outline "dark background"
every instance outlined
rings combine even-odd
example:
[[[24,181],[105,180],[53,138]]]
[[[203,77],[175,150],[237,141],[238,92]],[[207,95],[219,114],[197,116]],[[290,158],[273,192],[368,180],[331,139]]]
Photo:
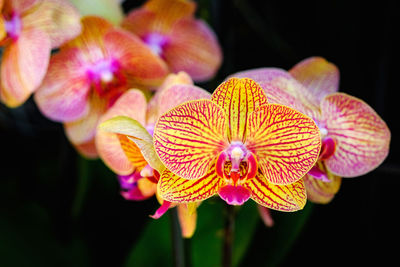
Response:
[[[224,53],[224,62],[216,78],[202,86],[211,91],[228,75],[241,70],[262,67],[277,67],[288,69],[301,60],[311,56],[320,56],[337,65],[341,73],[340,90],[364,100],[386,121],[392,133],[391,149],[388,157],[382,165],[370,173],[361,177],[343,180],[341,190],[329,205],[312,205],[312,212],[299,236],[279,266],[288,266],[301,263],[309,266],[380,263],[380,266],[394,262],[398,257],[399,224],[397,217],[400,182],[400,160],[395,148],[399,148],[398,109],[399,105],[398,88],[398,42],[394,40],[399,35],[397,7],[394,1],[302,1],[222,1],[199,0],[197,14],[207,20],[218,36]],[[0,106],[1,173],[0,178],[0,259],[0,266],[55,266],[54,261],[61,266],[120,266],[148,219],[147,215],[152,213],[157,205],[156,201],[126,202],[118,195],[118,185],[112,174],[99,161],[87,162],[79,157],[66,139],[61,126],[42,117],[31,99],[21,107],[13,110]],[[259,222],[254,240],[244,259],[242,266],[262,265],[261,260],[265,248],[274,247],[273,241],[269,239],[271,231]],[[124,6],[126,12],[144,1],[125,1]],[[81,258],[78,265],[71,255]],[[43,265],[42,257],[48,257]]]

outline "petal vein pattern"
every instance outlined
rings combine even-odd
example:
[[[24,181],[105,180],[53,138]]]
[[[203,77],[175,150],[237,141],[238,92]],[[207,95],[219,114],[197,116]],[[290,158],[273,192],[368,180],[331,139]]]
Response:
[[[246,137],[247,121],[248,116],[258,107],[268,103],[267,98],[262,88],[253,80],[246,78],[238,79],[240,78],[232,78],[221,84],[213,93],[211,101],[217,104],[224,110],[227,117],[228,129],[228,137],[230,141],[240,141],[244,142]]]
[[[296,182],[305,175],[317,160],[321,145],[321,141],[319,131],[314,121],[305,115],[285,106],[276,104],[268,104],[260,107],[251,114],[249,118],[249,131],[246,143],[247,148],[254,153],[257,157],[260,169],[268,181],[274,184],[290,184]]]
[[[205,175],[211,166],[211,163],[226,146],[227,144],[224,137],[225,125],[225,114],[217,105],[208,100],[197,100],[187,102],[169,111],[160,117],[156,125],[154,133],[154,145],[158,155],[163,163],[172,172],[186,179],[197,179]]]
[[[223,180],[218,178],[213,166],[202,178],[194,180],[190,180],[182,178],[174,174],[166,169],[163,173],[158,184],[160,195],[161,193],[162,198],[172,202],[182,203],[191,202],[195,202],[204,200],[215,195],[222,184]]]

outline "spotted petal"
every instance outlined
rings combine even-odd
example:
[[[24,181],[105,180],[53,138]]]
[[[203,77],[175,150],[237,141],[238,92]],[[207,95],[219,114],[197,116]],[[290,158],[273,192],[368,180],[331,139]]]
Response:
[[[268,104],[257,108],[249,117],[248,123],[249,125],[248,137],[246,143],[246,147],[256,155],[260,169],[265,177],[270,183],[283,185],[294,183],[304,176],[312,167],[318,158],[321,145],[320,133],[314,121],[307,116],[295,110],[285,106],[276,104]]]
[[[224,184],[223,180],[218,177],[215,171],[215,167],[211,167],[204,177],[194,180],[190,180],[182,178],[174,174],[166,168],[160,178],[158,185],[158,191],[162,198],[172,202],[183,203],[196,202],[204,200],[213,196],[218,193],[219,188]]]
[[[140,162],[145,161],[139,149],[134,142],[130,140],[124,135],[119,135],[101,130],[98,130],[96,134],[96,146],[100,157],[116,174],[125,175],[130,174],[133,170],[134,166],[136,167],[141,166]],[[146,106],[147,106],[145,96],[141,91],[132,89],[124,93],[114,104],[101,118],[101,123],[107,120],[120,115],[129,117],[136,120],[143,125],[145,124]]]
[[[257,83],[250,79],[246,78],[231,78],[223,83],[216,89],[212,95],[211,101],[219,105],[224,111],[226,115],[228,126],[228,138],[232,141],[244,141],[246,137],[247,121],[249,115],[257,108],[262,105],[267,104],[267,98],[261,87]]]
[[[304,60],[295,65],[289,72],[289,73],[307,88],[317,100],[318,102],[322,100],[324,96],[338,91],[339,79],[339,71],[337,67],[333,64],[321,57],[312,57]]]
[[[372,170],[382,163],[388,154],[391,135],[389,130],[386,124],[370,106],[361,100],[343,93],[337,93],[326,96],[321,103],[322,116],[325,121],[329,136],[335,140],[336,146],[335,154],[324,161],[330,171],[338,176],[347,177],[353,177],[362,175]]]
[[[260,205],[271,209],[290,212],[291,211],[296,211],[302,209],[306,203],[306,192],[304,184],[302,180],[296,182],[288,185],[275,185],[271,183],[259,172],[256,177],[252,179],[248,179],[242,186],[246,188],[251,192],[251,197],[254,201]]]
[[[224,135],[225,129],[225,116],[223,111],[219,106],[208,100],[195,100],[180,105],[161,116],[156,125],[154,133],[154,145],[158,155],[166,167],[172,172],[186,179],[196,179],[200,178],[206,174],[210,168],[212,162],[227,145]]]

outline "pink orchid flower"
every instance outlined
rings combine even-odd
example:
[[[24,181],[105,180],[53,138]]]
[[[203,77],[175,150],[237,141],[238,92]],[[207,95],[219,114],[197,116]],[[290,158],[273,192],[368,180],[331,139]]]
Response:
[[[60,51],[51,58],[48,72],[44,79],[42,84],[35,94],[35,100],[42,113],[50,119],[64,123],[65,130],[69,139],[79,152],[88,157],[96,157],[97,153],[94,143],[94,138],[99,118],[107,109],[113,105],[120,95],[130,88],[146,88],[159,85],[168,73],[167,67],[163,61],[152,53],[150,49],[137,37],[126,31],[117,28],[103,18],[89,16],[82,19],[83,29],[82,34],[61,47]]]
[[[371,171],[380,165],[388,154],[391,134],[386,124],[370,106],[358,98],[342,93],[337,92],[339,83],[339,71],[335,65],[319,57],[313,57],[301,61],[288,72],[275,68],[263,68],[245,71],[231,75],[237,77],[250,77],[258,81],[270,97],[270,102],[288,105],[312,117],[320,129],[322,141],[322,146],[318,162],[303,179],[306,185],[308,197],[311,201],[318,203],[326,203],[330,202],[339,189],[342,177],[355,177],[363,175]]]
[[[315,163],[318,157],[321,143],[319,131],[312,119],[286,106],[268,103],[266,95],[260,86],[249,78],[231,78],[219,86],[212,95],[210,100],[206,99],[186,102],[164,113],[158,120],[154,130],[154,147],[161,161],[167,168],[161,173],[158,189],[162,198],[170,202],[187,203],[202,201],[217,194],[230,205],[241,205],[250,198],[262,206],[282,211],[295,211],[303,208],[306,202],[305,186],[301,179]]]
[[[222,61],[222,53],[216,37],[214,33],[206,23],[199,19],[195,19],[194,14],[197,5],[193,1],[170,0],[149,0],[141,7],[130,12],[126,18],[122,23],[122,27],[134,33],[138,36],[151,48],[153,52],[161,57],[168,65],[172,72],[185,71],[197,82],[205,81],[213,77],[216,73]]]
[[[40,85],[46,73],[49,62],[51,50],[58,47],[65,42],[73,38],[80,33],[81,29],[80,18],[79,14],[71,5],[68,1],[60,0],[0,0],[0,46],[4,47],[1,60],[0,93],[0,100],[6,105],[10,107],[17,107],[24,103],[30,96]]]
[[[202,98],[209,98],[210,94],[202,89],[194,86],[190,77],[186,73],[170,74],[161,87],[148,104],[143,93],[134,89],[128,91],[121,96],[116,102],[102,117],[96,136],[96,144],[100,156],[107,166],[117,174],[122,189],[121,194],[126,200],[143,200],[156,194],[159,175],[165,168],[158,158],[154,150],[152,136],[155,123],[159,116],[166,111],[182,102]],[[183,237],[191,237],[195,230],[197,217],[196,205],[177,205],[178,215]],[[158,198],[162,204],[152,217],[159,218],[170,208],[176,206],[176,204]]]

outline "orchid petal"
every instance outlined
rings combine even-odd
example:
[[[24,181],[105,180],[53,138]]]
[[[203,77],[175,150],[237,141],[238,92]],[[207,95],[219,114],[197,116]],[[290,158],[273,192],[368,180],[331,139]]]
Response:
[[[271,209],[288,212],[295,211],[302,209],[305,205],[306,201],[306,192],[304,184],[302,180],[286,185],[275,185],[271,183],[259,172],[253,179],[247,179],[242,186],[251,191],[251,197],[254,201],[260,205]]]
[[[35,94],[35,101],[42,113],[47,117],[56,121],[75,121],[85,116],[89,110],[89,98],[90,82],[85,78],[84,64],[81,52],[75,48],[70,49],[66,49],[52,56],[47,74],[44,79],[42,84]]]
[[[321,145],[320,133],[314,121],[307,116],[295,110],[285,106],[276,104],[270,104],[259,107],[249,116],[248,125],[248,135],[246,143],[246,147],[257,156],[258,165],[264,175],[269,182],[282,185],[294,183],[303,177],[313,166],[318,158]]]
[[[108,167],[112,169],[115,173],[123,175],[130,174],[134,168],[144,167],[147,163],[143,165],[143,161],[145,162],[140,150],[134,142],[130,140],[124,135],[119,135],[101,130],[98,130],[96,134],[96,144],[99,155]],[[101,118],[100,123],[117,116],[126,116],[134,119],[144,126],[145,122],[146,110],[147,105],[145,96],[141,91],[132,89],[125,92]]]
[[[49,37],[43,32],[36,29],[29,29],[22,32],[18,38],[18,40],[11,43],[3,52],[1,66],[1,92],[0,90],[1,101],[10,107],[16,107],[24,103],[29,97],[40,85],[46,73],[48,67],[51,47]]]
[[[5,27],[5,21],[2,15],[0,13],[0,46],[3,40],[7,35],[7,33]],[[0,9],[1,11],[1,7],[0,5]],[[1,4],[1,0],[0,2]]]
[[[336,145],[336,149],[333,155],[329,158],[325,160],[325,164],[330,171],[338,176],[347,177],[353,177],[362,175],[374,169],[381,164],[388,154],[391,134],[386,124],[370,106],[361,100],[343,93],[337,93],[326,96],[323,100],[321,104],[322,117],[324,118],[329,136],[335,140]]]
[[[161,173],[165,167],[159,159],[154,149],[153,144],[153,138],[143,126],[137,121],[129,117],[123,116],[117,116],[100,124],[98,129],[127,136],[129,140],[134,142],[140,150],[144,158],[151,167]]]
[[[181,71],[185,71],[192,77],[194,81],[200,82],[208,80],[213,77],[214,77],[222,62],[222,52],[215,34],[206,23],[200,20],[189,19],[185,20],[182,20],[176,23],[168,35],[168,40],[161,55],[166,61],[172,70],[174,72]]]
[[[208,171],[212,162],[227,145],[224,135],[225,129],[225,118],[223,110],[219,106],[208,100],[195,100],[180,105],[169,111],[160,117],[155,127],[154,134],[154,145],[158,155],[166,167],[176,174],[187,179],[197,179],[205,175]]]
[[[289,72],[290,74],[302,84],[316,97],[317,101],[321,101],[323,97],[329,94],[334,93],[338,91],[339,79],[339,71],[337,67],[333,64],[321,57],[312,57],[304,60],[296,64]]]
[[[83,117],[78,120],[64,123],[65,132],[69,140],[75,145],[79,145],[93,140],[95,136],[97,126],[101,116],[106,110],[106,104],[104,100],[100,99],[93,95],[90,100],[90,108],[88,113]]]
[[[147,1],[143,7],[131,11],[122,23],[122,27],[132,32],[141,37],[150,32],[159,32],[164,33],[168,32],[173,24],[180,19],[189,18],[193,16],[196,7],[195,3],[191,1],[169,0],[154,0],[150,1]]]
[[[96,0],[95,4],[91,1],[74,0],[70,0],[73,5],[77,8],[82,16],[91,15],[96,15],[104,18],[111,22],[115,25],[119,25],[122,20],[124,16],[122,6],[120,3],[122,1],[108,0]]]
[[[306,187],[307,194],[307,198],[311,201],[315,203],[322,204],[326,204],[330,202],[338,191],[339,191],[342,179],[338,176],[336,176],[328,172],[329,182],[324,181],[316,179],[309,175],[305,175],[303,179]]]
[[[187,238],[191,238],[195,232],[197,220],[197,214],[196,210],[197,204],[195,203],[189,203],[185,204],[181,204],[177,206],[177,210],[182,236],[182,237]]]
[[[313,118],[318,118],[319,110],[319,102],[315,102],[312,95],[308,92],[306,88],[297,81],[285,70],[277,68],[260,68],[239,72],[232,75],[229,77],[234,77],[243,78],[247,77],[252,79],[258,83],[261,86],[268,97],[268,103],[272,103],[285,105],[295,109]]]
[[[263,206],[259,205],[257,205],[258,210],[261,218],[264,223],[267,227],[273,227],[274,223],[274,221],[271,215],[271,210]]]
[[[98,156],[94,138],[92,138],[86,142],[78,144],[72,144],[74,147],[80,154],[89,159],[96,159]]]
[[[156,94],[152,97],[148,104],[147,113],[147,120],[148,124],[155,124],[160,115],[164,113],[168,110],[175,106],[167,105],[164,107],[162,113],[160,110],[160,95],[164,95],[164,91],[168,89],[172,86],[179,84],[186,85],[193,85],[193,81],[187,73],[183,72],[180,72],[176,74],[172,73],[168,75],[158,89]],[[175,98],[184,93],[180,92],[176,95],[173,95],[167,92],[163,98],[166,98],[162,102],[167,103],[175,101],[166,101],[170,98],[167,97],[171,97]],[[199,99],[203,97],[194,98],[190,98],[185,97],[174,105],[176,106],[186,101]],[[192,92],[196,95],[198,93]],[[183,95],[188,95],[187,93]]]
[[[29,9],[38,3],[42,1],[40,0],[14,0],[12,1],[4,1],[4,8],[10,10],[14,10],[20,14],[24,13]]]
[[[46,1],[41,1],[34,7],[34,11],[26,13],[23,17],[23,24],[25,28],[31,27],[39,29],[47,33],[51,40],[52,49],[58,47],[67,41],[77,36],[81,32],[80,16],[78,12],[68,1],[62,0],[44,0]]]
[[[162,198],[172,202],[181,203],[196,202],[204,200],[213,196],[217,193],[224,183],[224,181],[218,177],[215,171],[215,166],[213,166],[203,177],[195,180],[190,180],[177,176],[167,169],[165,169],[160,178],[158,185],[158,191]]]
[[[212,95],[211,101],[219,105],[226,114],[228,131],[228,139],[231,141],[241,141],[244,143],[246,136],[247,124],[248,116],[257,108],[262,105],[267,104],[267,98],[261,87],[257,83],[250,79],[246,78],[239,79],[237,78],[231,78],[223,83],[216,89]]]
[[[185,102],[194,100],[203,99],[211,99],[211,94],[205,90],[201,88],[194,85],[186,84],[176,84],[160,92],[159,101],[158,99],[159,107],[159,114],[163,114],[176,106]]]
[[[156,55],[154,55],[150,49],[136,36],[126,31],[114,29],[116,30],[109,31],[104,37],[104,45],[109,54],[120,63],[122,68],[130,77],[129,81],[131,85],[148,86],[155,86],[160,85],[162,81],[169,72],[168,68],[164,61]]]

